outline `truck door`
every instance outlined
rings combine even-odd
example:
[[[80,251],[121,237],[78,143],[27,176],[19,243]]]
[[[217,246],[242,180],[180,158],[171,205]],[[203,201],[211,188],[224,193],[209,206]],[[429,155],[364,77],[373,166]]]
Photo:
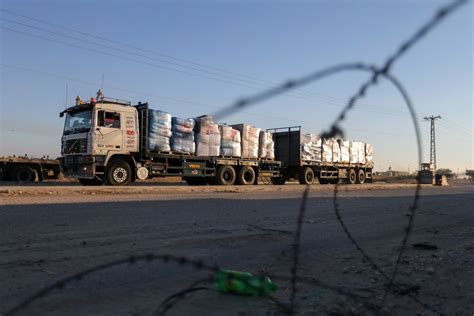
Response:
[[[125,150],[129,152],[138,152],[139,141],[138,136],[139,136],[138,121],[138,114],[135,110],[135,112],[123,112],[124,124],[123,122],[124,128],[124,143],[123,145]]]
[[[121,113],[107,110],[99,110],[97,115],[97,128],[95,132],[96,141],[97,147],[97,154],[101,155],[105,155],[111,151],[123,151],[123,137],[122,126]]]

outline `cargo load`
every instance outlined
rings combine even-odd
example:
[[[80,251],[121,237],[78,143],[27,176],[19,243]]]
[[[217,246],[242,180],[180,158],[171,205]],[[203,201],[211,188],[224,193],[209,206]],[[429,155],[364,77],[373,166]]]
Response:
[[[273,159],[275,158],[274,151],[274,143],[272,134],[264,131],[260,131],[259,142],[259,152],[258,154],[259,158],[270,159],[274,160]]]
[[[220,150],[221,138],[218,124],[214,123],[211,116],[205,115],[207,116],[201,116],[195,119],[195,125],[194,132],[195,130],[196,156],[220,156]]]
[[[365,144],[366,143],[353,141],[351,142],[350,143],[350,163],[353,164],[364,164],[366,163]]]
[[[366,158],[366,163],[372,163],[373,161],[373,146],[370,144],[366,144],[365,148]]]
[[[148,149],[155,151],[164,151],[168,152],[171,151],[170,143],[170,139],[172,135],[172,121],[171,114],[162,111],[149,109],[149,120],[148,143]]]
[[[312,146],[311,135],[312,134],[304,134],[301,138],[301,159],[305,161],[309,161],[313,160]]]
[[[341,139],[338,139],[338,141],[340,149],[341,154],[340,155],[340,162],[343,163],[349,163],[350,161],[350,141]]]
[[[322,139],[322,162],[332,162],[333,158],[333,147],[334,139]]]
[[[354,141],[351,141],[350,144],[350,162],[351,164],[355,164],[358,163],[358,146],[358,142]]]
[[[248,124],[238,124],[234,125],[231,125],[231,127],[240,131],[241,135],[241,157],[244,158],[254,158],[252,159],[258,158],[259,141],[260,129],[252,126]]]
[[[365,145],[366,144],[362,142],[358,142],[358,163],[363,164],[367,163],[366,162]]]
[[[220,148],[220,155],[228,157],[241,157],[241,138],[240,131],[235,129],[230,126],[226,125],[219,125],[220,137],[221,137]]]
[[[322,144],[321,139],[318,135],[311,134],[310,132],[306,134],[302,135],[301,142],[301,159],[304,161],[310,161],[321,162],[321,148]]]
[[[195,154],[195,148],[194,129],[195,123],[194,119],[183,119],[176,117],[172,117],[172,129],[171,146],[171,150],[177,152]]]
[[[341,162],[341,151],[340,146],[338,140],[334,139],[332,139],[332,162]]]
[[[195,127],[194,129],[195,133],[200,134],[208,134],[206,135],[215,134],[219,134],[219,129],[218,124],[214,123],[213,120],[212,116],[208,115],[205,115],[195,118]]]

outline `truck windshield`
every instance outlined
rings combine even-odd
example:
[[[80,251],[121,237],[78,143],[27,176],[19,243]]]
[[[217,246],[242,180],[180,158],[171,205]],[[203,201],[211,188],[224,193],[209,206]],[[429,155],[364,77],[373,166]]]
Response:
[[[85,111],[77,112],[67,114],[66,119],[64,130],[64,134],[70,134],[81,133],[90,131],[91,126],[92,122],[92,110]]]

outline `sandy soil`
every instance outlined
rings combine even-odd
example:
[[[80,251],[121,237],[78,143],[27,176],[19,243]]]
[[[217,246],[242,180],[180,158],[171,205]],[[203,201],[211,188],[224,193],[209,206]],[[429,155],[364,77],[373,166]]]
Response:
[[[36,291],[64,277],[93,266],[135,254],[164,253],[201,259],[205,262],[227,268],[261,274],[290,276],[293,236],[303,187],[299,185],[234,187],[189,187],[179,183],[157,184],[140,184],[124,188],[95,188],[47,183],[37,186],[0,185],[0,281],[0,314]],[[474,311],[471,300],[474,295],[474,243],[473,186],[465,183],[455,183],[448,187],[423,186],[419,209],[414,220],[414,228],[396,280],[400,287],[389,296],[383,312],[387,314],[432,315],[432,311],[416,302],[414,298],[445,314],[472,315]],[[333,185],[314,185],[311,190],[303,228],[299,274],[307,279],[320,280],[338,289],[360,297],[356,300],[330,289],[305,282],[298,282],[297,310],[300,315],[339,314],[369,314],[374,313],[360,302],[380,303],[387,281],[365,261],[344,233],[333,211]],[[152,315],[165,297],[208,275],[207,272],[175,264],[153,261],[113,267],[73,282],[28,306],[19,315]],[[404,230],[410,217],[409,208],[413,200],[414,186],[410,184],[368,184],[361,186],[341,186],[339,202],[343,219],[356,240],[386,274],[391,274]],[[169,310],[170,315],[261,315],[284,314],[265,298],[248,298],[205,291],[192,294]],[[290,290],[288,280],[275,280],[279,287],[274,296],[280,301],[288,303]]]

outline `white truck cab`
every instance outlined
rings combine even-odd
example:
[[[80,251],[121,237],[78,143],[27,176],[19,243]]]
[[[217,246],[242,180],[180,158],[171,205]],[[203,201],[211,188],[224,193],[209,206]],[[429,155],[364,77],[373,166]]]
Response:
[[[132,154],[139,152],[139,136],[138,113],[135,107],[131,106],[130,102],[114,99],[104,98],[98,93],[98,99],[91,98],[90,102],[83,102],[80,98],[76,99],[76,105],[71,107],[60,113],[61,117],[66,115],[62,139],[62,164],[65,175],[78,178],[81,183],[87,185],[99,185],[104,182],[116,185],[125,185],[134,180],[136,165]]]

